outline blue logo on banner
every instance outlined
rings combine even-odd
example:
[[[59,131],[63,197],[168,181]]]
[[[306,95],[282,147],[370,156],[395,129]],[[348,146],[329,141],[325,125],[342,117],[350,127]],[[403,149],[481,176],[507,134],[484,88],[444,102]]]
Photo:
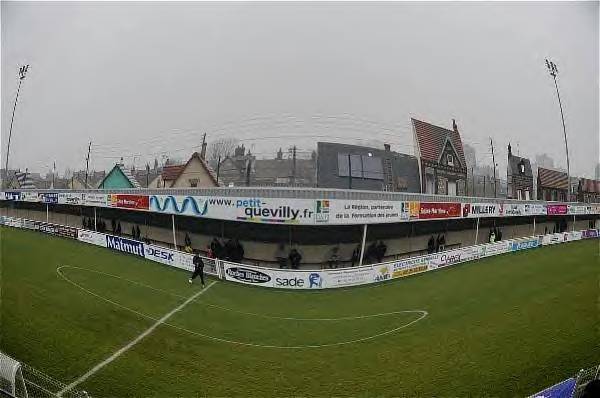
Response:
[[[190,207],[193,214],[201,216],[207,214],[208,202],[204,201],[204,206],[198,206],[198,201],[194,198],[190,196],[185,197],[182,203],[182,205],[180,208],[175,197],[170,195],[166,197],[163,204],[161,205],[160,201],[156,195],[150,196],[150,210],[157,210],[161,212],[166,212],[182,214],[186,212]]]
[[[559,383],[540,392],[533,395],[532,398],[571,398],[575,388],[576,382],[575,378],[569,378]]]
[[[106,235],[106,242],[108,248],[139,256],[144,257],[144,244],[140,242],[118,237],[109,235]]]
[[[8,200],[14,201],[18,201],[21,199],[21,195],[20,192],[5,192],[5,199]]]
[[[538,238],[517,242],[513,242],[511,245],[511,251],[516,251],[526,249],[534,248],[538,246],[539,242]]]
[[[50,203],[50,204],[54,203],[58,203],[58,193],[40,193],[39,195],[39,199],[40,197],[42,203]]]
[[[321,288],[322,286],[322,279],[319,273],[311,273],[309,276],[309,288],[318,287],[316,288]]]

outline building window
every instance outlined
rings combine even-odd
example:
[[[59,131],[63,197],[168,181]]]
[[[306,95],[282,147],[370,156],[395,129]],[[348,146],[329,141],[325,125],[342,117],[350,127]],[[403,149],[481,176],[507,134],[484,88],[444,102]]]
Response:
[[[434,179],[433,175],[427,174],[426,177],[426,182],[425,193],[430,194],[434,194],[435,192],[435,188]]]
[[[276,177],[276,184],[288,184],[289,182],[289,178],[287,177]]]
[[[457,185],[456,181],[448,181],[447,186],[447,192],[448,196],[456,196],[457,192]]]
[[[189,179],[188,182],[189,180],[190,187],[197,187],[198,185],[198,179]]]
[[[384,180],[383,171],[382,160],[380,157],[364,155],[343,154],[339,153],[338,156],[338,176],[343,177],[347,177],[351,174],[352,178],[359,178],[380,180]],[[348,172],[351,168],[351,173]]]
[[[451,154],[447,154],[447,162],[448,166],[452,166],[452,167],[454,166],[453,155]]]
[[[519,189],[517,191],[517,198],[518,200],[522,200],[522,191],[523,190]]]
[[[525,200],[530,200],[530,194],[529,190],[525,190]]]

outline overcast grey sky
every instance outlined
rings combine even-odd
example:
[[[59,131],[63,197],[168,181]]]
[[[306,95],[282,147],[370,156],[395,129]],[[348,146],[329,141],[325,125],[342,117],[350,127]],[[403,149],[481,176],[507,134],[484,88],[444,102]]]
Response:
[[[220,3],[45,3],[1,2],[2,41],[2,155],[5,150],[20,63],[32,64],[22,88],[13,131],[10,166],[46,172],[56,160],[59,173],[67,167],[84,170],[87,141],[93,140],[92,167],[108,168],[121,156],[140,167],[153,157],[169,156],[186,157],[200,145],[202,132],[208,133],[208,142],[224,135],[239,138],[261,156],[295,143],[303,152],[313,148],[317,140],[375,143],[391,142],[394,150],[412,154],[413,140],[409,119],[414,117],[447,127],[455,117],[464,142],[477,148],[479,163],[489,163],[489,136],[495,139],[497,161],[504,171],[509,140],[520,155],[534,159],[535,154],[546,152],[565,168],[563,133],[554,85],[545,68],[544,58],[550,57],[559,65],[559,80],[569,138],[572,174],[590,176],[598,159],[599,121],[598,2],[537,3]],[[293,136],[276,139],[271,136]]]

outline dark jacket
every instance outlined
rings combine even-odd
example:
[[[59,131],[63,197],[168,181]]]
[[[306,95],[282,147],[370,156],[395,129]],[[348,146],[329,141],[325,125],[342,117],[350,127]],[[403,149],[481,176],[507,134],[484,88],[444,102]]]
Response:
[[[204,265],[202,258],[198,255],[200,254],[195,254],[193,258],[193,262],[195,269],[195,271],[203,271]]]

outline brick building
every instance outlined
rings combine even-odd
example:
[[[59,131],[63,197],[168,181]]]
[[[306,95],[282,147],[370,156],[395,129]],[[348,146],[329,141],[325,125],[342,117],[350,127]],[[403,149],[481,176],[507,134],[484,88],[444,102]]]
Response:
[[[534,183],[532,168],[529,159],[520,157],[513,154],[511,146],[509,143],[508,148],[507,186],[507,198],[511,199],[528,200],[533,199]]]

